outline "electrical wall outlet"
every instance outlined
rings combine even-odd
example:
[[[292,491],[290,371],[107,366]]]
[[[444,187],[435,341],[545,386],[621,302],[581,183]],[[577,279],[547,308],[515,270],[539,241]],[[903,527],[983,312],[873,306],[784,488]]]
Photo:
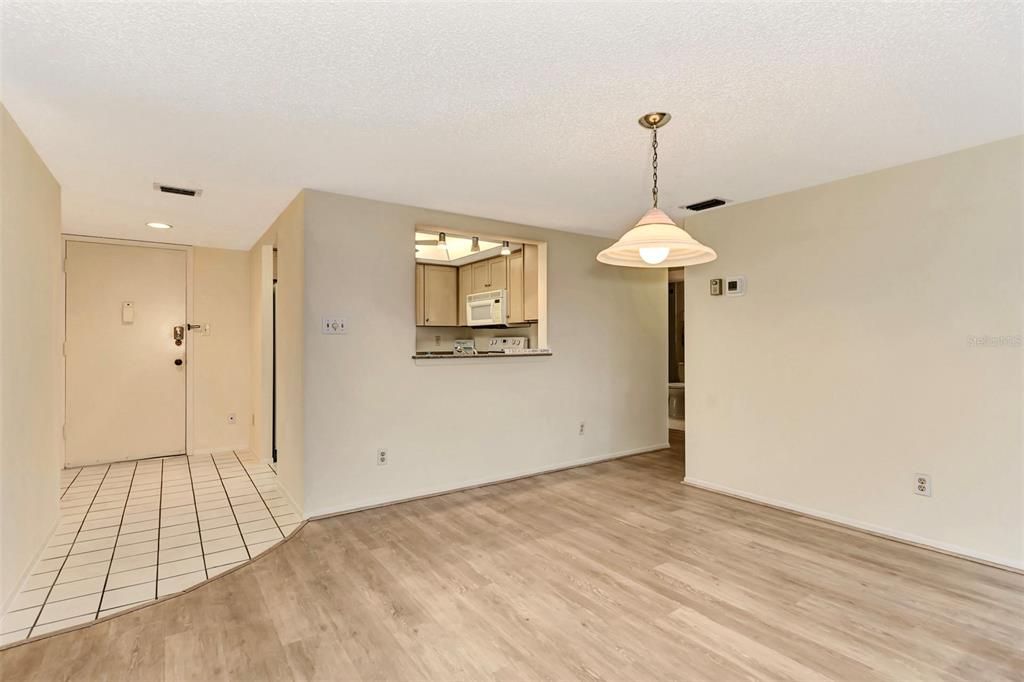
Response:
[[[916,473],[914,481],[914,492],[919,495],[931,497],[932,493],[932,488],[930,475],[921,473]]]
[[[237,420],[236,414],[232,413],[228,415],[227,419],[229,424],[236,424]]]
[[[386,465],[388,462],[388,454],[386,449],[377,449],[377,466]]]
[[[578,436],[584,436],[585,434],[585,423],[586,422],[583,421],[579,422]]]

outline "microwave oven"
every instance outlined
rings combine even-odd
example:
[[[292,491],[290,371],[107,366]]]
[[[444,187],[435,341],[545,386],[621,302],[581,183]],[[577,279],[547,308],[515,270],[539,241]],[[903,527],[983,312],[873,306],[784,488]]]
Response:
[[[508,316],[507,299],[507,289],[496,290],[466,295],[466,319],[468,326],[487,326],[506,325]]]

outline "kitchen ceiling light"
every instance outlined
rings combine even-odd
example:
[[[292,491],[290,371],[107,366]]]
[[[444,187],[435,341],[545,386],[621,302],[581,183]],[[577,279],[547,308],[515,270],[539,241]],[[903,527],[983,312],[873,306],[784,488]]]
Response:
[[[173,226],[170,224],[158,222],[149,222],[145,224],[150,228],[157,229],[164,229],[162,230],[171,229]]]
[[[472,243],[470,251],[472,253],[478,253],[480,250],[479,237],[475,236],[472,239]]]
[[[441,249],[447,250],[446,234],[443,232],[438,233],[437,247]]]
[[[511,255],[510,242],[508,241],[503,241],[501,250],[499,255],[506,256]]]
[[[700,264],[715,260],[718,256],[713,249],[700,243],[673,222],[671,218],[658,208],[658,151],[657,130],[668,123],[671,117],[669,113],[650,113],[638,119],[641,126],[652,131],[653,207],[644,214],[637,223],[614,244],[599,253],[596,260],[605,264],[629,267],[653,267],[666,268]]]

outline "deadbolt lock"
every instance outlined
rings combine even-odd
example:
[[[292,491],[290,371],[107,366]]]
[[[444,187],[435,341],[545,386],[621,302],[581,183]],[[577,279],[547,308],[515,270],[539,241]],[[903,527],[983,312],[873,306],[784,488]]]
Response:
[[[173,334],[174,342],[176,346],[180,346],[183,344],[185,332],[185,326],[180,325],[173,327]]]

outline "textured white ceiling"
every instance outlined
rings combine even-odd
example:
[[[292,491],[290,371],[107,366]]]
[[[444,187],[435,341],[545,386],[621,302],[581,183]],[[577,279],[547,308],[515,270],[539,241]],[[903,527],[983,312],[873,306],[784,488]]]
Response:
[[[648,135],[635,124],[640,113],[666,109],[675,118],[661,136],[661,206],[668,209],[715,195],[746,201],[1022,133],[1022,4],[1016,3],[447,4],[199,3],[3,3],[2,98],[63,186],[65,231],[141,239],[168,239],[143,226],[149,220],[172,222],[174,242],[247,248],[301,187],[305,187],[581,232],[618,236],[649,206]],[[153,181],[204,188],[199,200],[157,195]]]

